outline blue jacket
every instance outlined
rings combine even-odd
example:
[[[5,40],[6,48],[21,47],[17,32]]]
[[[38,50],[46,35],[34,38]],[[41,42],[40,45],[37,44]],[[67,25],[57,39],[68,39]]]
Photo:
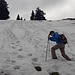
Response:
[[[63,44],[62,39],[62,37],[56,32],[54,32],[54,36],[50,37],[50,40],[56,42],[58,44],[59,43]]]

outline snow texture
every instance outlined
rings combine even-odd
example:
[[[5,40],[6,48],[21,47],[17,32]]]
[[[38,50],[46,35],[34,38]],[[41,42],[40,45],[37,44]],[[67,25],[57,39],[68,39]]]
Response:
[[[66,45],[65,51],[66,49],[66,54],[72,59],[74,60],[75,58],[75,45],[74,47],[75,43],[75,21],[66,21],[68,20],[60,21],[11,21],[7,20],[9,21],[0,21],[0,75],[50,75],[51,72],[59,72],[60,75],[75,75],[75,61],[68,61],[62,57],[59,50],[56,51],[58,58],[58,60],[53,60],[51,57],[51,53],[48,53],[47,61],[45,61],[47,45],[47,37],[50,31],[53,30],[60,33],[64,33],[68,39],[68,40],[70,47],[70,48]],[[37,66],[38,66],[43,70],[39,71],[38,71],[34,68]],[[52,42],[51,42],[50,43],[50,48],[56,44]]]

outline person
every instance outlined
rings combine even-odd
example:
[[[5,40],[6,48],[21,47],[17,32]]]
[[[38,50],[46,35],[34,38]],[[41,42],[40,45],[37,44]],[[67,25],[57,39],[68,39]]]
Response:
[[[62,40],[62,38],[59,33],[58,35],[58,32],[50,31],[50,34],[48,36],[48,40],[50,40],[57,43],[56,44],[56,45],[51,48],[52,59],[58,59],[56,53],[54,52],[58,49],[60,49],[60,51],[63,57],[67,60],[71,61],[71,60],[65,53],[65,45]]]

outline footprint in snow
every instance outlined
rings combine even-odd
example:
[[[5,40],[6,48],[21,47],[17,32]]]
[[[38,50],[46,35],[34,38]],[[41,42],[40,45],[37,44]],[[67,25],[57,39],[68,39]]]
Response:
[[[12,42],[11,44],[13,45],[16,44]]]
[[[14,49],[16,49],[16,47],[14,46],[11,47]]]
[[[24,56],[20,55],[16,56],[19,58],[24,58]]]
[[[22,51],[22,49],[18,49],[18,51]]]
[[[34,62],[37,62],[38,60],[38,58],[32,58],[33,63]]]
[[[19,53],[17,52],[12,52],[13,55],[17,55]]]
[[[31,53],[29,54],[28,55],[28,56],[32,56],[32,53]]]
[[[15,60],[11,60],[12,65],[13,64],[17,62]]]
[[[20,41],[15,42],[18,43],[20,43]]]
[[[57,72],[52,72],[50,73],[48,74],[50,75],[61,75]]]
[[[16,65],[17,66],[13,66],[14,70],[19,70],[20,68],[20,66]]]

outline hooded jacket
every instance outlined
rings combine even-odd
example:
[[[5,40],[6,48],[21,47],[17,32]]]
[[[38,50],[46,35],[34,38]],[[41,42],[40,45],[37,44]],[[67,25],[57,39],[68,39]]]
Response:
[[[54,32],[54,34],[51,38],[50,36],[50,40],[56,42],[58,44],[63,44],[62,39],[62,37],[60,36],[61,35],[56,32]]]

